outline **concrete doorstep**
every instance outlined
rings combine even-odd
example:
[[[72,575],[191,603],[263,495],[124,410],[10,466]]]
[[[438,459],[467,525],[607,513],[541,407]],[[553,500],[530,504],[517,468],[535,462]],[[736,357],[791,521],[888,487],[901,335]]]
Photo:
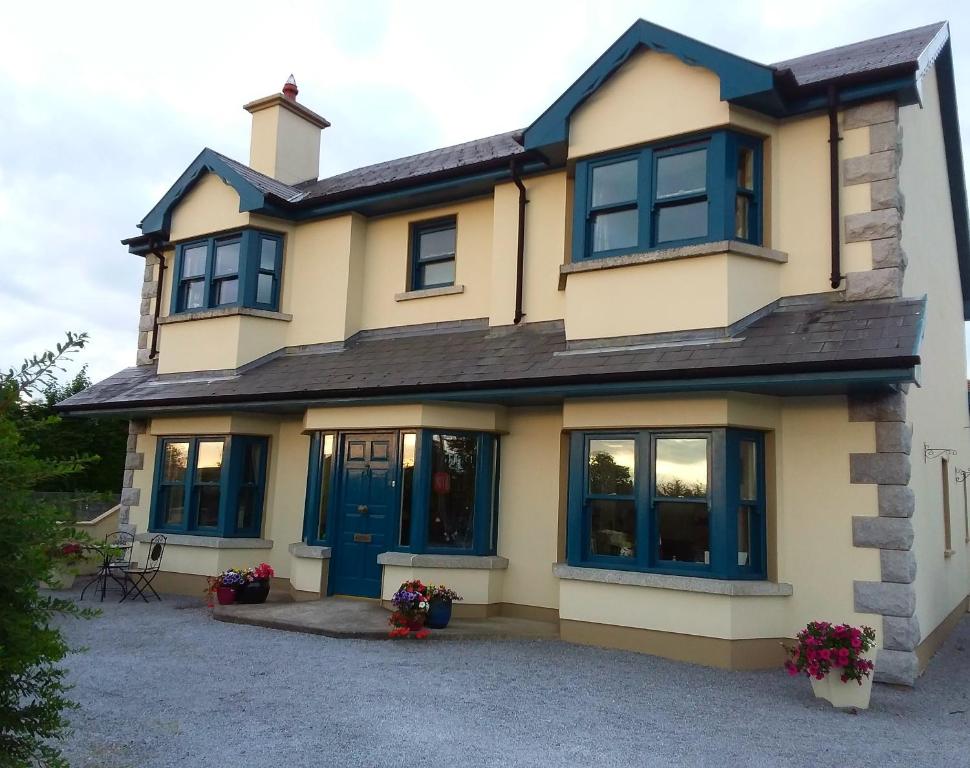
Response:
[[[214,605],[212,613],[215,620],[230,623],[245,624],[267,628],[340,638],[386,640],[392,627],[389,623],[390,613],[375,601],[334,598],[301,602],[271,602],[255,605]],[[465,619],[453,618],[446,629],[433,629],[428,639],[489,639],[514,638],[559,639],[558,624],[547,622],[500,616],[480,619]]]

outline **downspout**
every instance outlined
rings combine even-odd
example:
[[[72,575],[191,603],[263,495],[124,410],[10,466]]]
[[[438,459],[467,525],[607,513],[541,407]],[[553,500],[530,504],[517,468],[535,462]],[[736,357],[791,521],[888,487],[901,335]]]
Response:
[[[831,287],[835,289],[839,288],[842,281],[840,252],[841,244],[840,221],[840,184],[839,161],[839,143],[842,139],[839,134],[838,121],[838,94],[834,85],[830,85],[828,89],[828,100],[830,173],[831,261]]]
[[[157,342],[159,325],[159,318],[164,272],[166,268],[165,261],[162,253],[154,243],[150,247],[150,253],[156,257],[159,265],[159,269],[156,287],[155,306],[154,304],[152,337],[149,358],[150,360],[154,360],[158,354]]]
[[[512,180],[518,190],[518,226],[517,239],[516,262],[515,310],[513,324],[518,325],[524,316],[523,309],[524,250],[525,224],[525,212],[528,201],[524,184],[518,174],[518,170],[514,157],[510,162],[510,171]]]

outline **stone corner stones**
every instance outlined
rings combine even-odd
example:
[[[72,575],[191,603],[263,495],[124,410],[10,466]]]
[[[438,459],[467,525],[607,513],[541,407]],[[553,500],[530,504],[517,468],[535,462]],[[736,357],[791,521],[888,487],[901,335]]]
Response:
[[[900,234],[900,218],[898,209],[892,208],[888,208],[867,212],[848,214],[844,217],[845,237],[846,242],[858,242],[888,238],[898,238]]]
[[[918,661],[915,652],[895,650],[883,648],[878,653],[875,667],[874,680],[881,683],[898,685],[913,686],[918,675]]]
[[[901,453],[884,453],[864,454],[852,453],[850,457],[850,484],[907,485],[911,474],[911,465],[908,455]]]
[[[875,517],[857,516],[852,519],[853,545],[857,547],[868,548],[877,548],[883,550],[900,550],[907,551],[911,549],[914,537],[913,527],[910,518]]]
[[[880,582],[855,581],[853,586],[856,612],[877,614],[883,617],[883,648],[877,657],[875,681],[912,686],[919,670],[913,650],[919,642],[919,625],[914,617],[916,605],[915,581],[917,565],[912,547],[914,539],[912,519],[915,508],[915,493],[908,487],[911,471],[912,426],[906,423],[906,398],[902,392],[850,395],[848,402],[849,422],[872,422],[875,435],[876,453],[850,453],[850,482],[854,484],[873,484],[877,486],[878,516],[855,516],[852,520],[853,546],[880,549]],[[878,272],[901,271],[881,268]]]
[[[912,617],[915,612],[915,591],[911,584],[859,581],[854,581],[854,603],[855,611],[859,613],[872,613],[887,616],[907,618]]]
[[[915,581],[917,566],[915,555],[912,550],[899,550],[881,549],[880,555],[881,581],[891,583],[903,583],[910,584]]]
[[[902,282],[903,276],[902,269],[898,267],[889,267],[859,272],[851,272],[846,275],[845,301],[852,301],[899,297],[902,293]]]
[[[842,130],[871,126],[880,123],[897,123],[897,108],[894,100],[880,100],[880,101],[870,102],[850,107],[844,110]]]
[[[878,496],[878,512],[881,517],[902,518],[908,518],[913,516],[915,509],[915,492],[907,486],[901,485],[879,485],[877,490]]]

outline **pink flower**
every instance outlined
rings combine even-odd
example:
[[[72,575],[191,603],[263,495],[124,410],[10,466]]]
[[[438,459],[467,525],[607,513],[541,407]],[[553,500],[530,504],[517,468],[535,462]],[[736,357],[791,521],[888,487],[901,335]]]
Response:
[[[829,649],[823,649],[818,652],[819,657],[824,660],[829,660],[831,655]]]
[[[861,647],[862,643],[861,637],[857,635],[853,635],[851,639],[850,643],[853,648],[857,649]]]

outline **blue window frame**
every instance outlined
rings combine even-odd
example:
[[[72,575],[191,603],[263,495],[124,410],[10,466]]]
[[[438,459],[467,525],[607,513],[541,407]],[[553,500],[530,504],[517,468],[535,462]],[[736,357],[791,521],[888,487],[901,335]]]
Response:
[[[175,313],[231,306],[238,306],[275,311],[279,309],[280,287],[283,252],[283,240],[281,235],[254,230],[244,231],[182,243],[177,246],[171,304],[171,312]]]
[[[729,131],[720,131],[577,162],[574,205],[573,260],[599,258],[719,240],[740,240],[754,244],[762,244],[763,174],[762,145],[760,138]]]
[[[268,439],[264,437],[234,435],[219,436],[166,437],[159,439],[155,472],[155,486],[150,517],[150,530],[227,537],[256,537],[260,535],[265,492]]]
[[[730,429],[684,431],[572,432],[570,448],[567,559],[572,565],[732,579],[763,579],[766,575],[764,441],[762,433]]]
[[[416,290],[451,286],[455,284],[456,268],[456,235],[457,227],[456,218],[454,216],[411,224],[410,241],[410,290]]]
[[[498,438],[488,433],[458,431],[415,430],[398,433],[398,461],[395,486],[398,490],[396,508],[399,512],[393,549],[418,553],[462,554],[486,555],[494,553],[497,539],[498,463]],[[340,538],[335,529],[334,513],[340,493],[341,475],[338,447],[342,434],[331,432],[317,432],[311,438],[304,521],[304,540],[310,545],[331,546]]]

